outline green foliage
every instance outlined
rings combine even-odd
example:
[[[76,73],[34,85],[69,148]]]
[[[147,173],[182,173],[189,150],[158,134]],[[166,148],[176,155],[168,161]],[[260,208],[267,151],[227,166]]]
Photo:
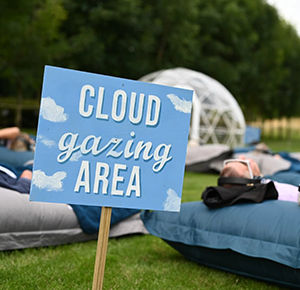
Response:
[[[19,96],[17,102],[22,102],[23,95],[28,97],[28,91],[32,93],[40,90],[44,65],[47,63],[51,63],[56,56],[60,55],[63,50],[64,42],[61,32],[59,30],[60,23],[66,18],[66,13],[62,5],[61,0],[49,0],[45,1],[37,0],[28,0],[24,1],[20,0],[17,4],[13,2],[5,1],[1,1],[0,7],[0,75],[11,87],[10,94]]]
[[[181,65],[185,66],[193,62],[193,51],[196,47],[196,35],[198,27],[195,22],[197,15],[197,1],[191,0],[181,1],[183,0],[174,1],[171,6],[168,1],[155,1],[147,2],[140,0],[132,0],[124,1],[119,0],[95,2],[91,1],[87,2],[66,0],[65,4],[69,14],[74,16],[66,21],[63,28],[70,41],[72,49],[66,63],[68,67],[102,73],[110,75],[136,79],[147,73],[163,68]]]
[[[299,97],[298,83],[292,78],[297,76],[296,67],[300,61],[290,64],[293,57],[299,59],[300,40],[294,29],[289,25],[280,19],[276,10],[261,0],[220,0],[212,2],[201,2],[199,23],[201,28],[200,37],[202,48],[201,62],[193,68],[202,71],[215,78],[225,85],[233,94],[240,104],[247,119],[254,119],[258,117],[269,118],[294,115],[298,113],[296,109]]]
[[[39,94],[44,64],[49,64],[86,71],[134,79],[157,70],[175,67],[184,67],[205,73],[219,81],[230,90],[241,106],[247,120],[252,120],[260,117],[265,119],[299,115],[298,108],[300,100],[300,83],[297,79],[300,67],[300,39],[294,28],[279,17],[277,10],[262,0],[176,0],[172,1],[160,0],[143,1],[139,0],[103,0],[99,1],[89,0],[18,0],[14,2],[5,0],[0,3],[0,96],[17,95],[35,99]]]

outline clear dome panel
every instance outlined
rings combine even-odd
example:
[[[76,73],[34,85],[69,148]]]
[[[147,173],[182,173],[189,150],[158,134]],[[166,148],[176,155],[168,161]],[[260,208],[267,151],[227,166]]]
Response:
[[[190,89],[194,91],[192,116],[191,117],[190,138],[201,144],[206,144],[210,143],[217,144],[225,144],[231,147],[243,146],[244,135],[246,126],[244,116],[237,101],[232,95],[221,83],[210,77],[202,73],[183,68],[175,68],[173,69],[163,70],[146,75],[139,79],[141,81],[182,88]]]

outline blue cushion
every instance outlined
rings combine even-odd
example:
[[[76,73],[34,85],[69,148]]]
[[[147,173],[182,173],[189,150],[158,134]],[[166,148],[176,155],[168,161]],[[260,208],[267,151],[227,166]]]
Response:
[[[257,127],[250,126],[246,126],[246,128],[244,138],[244,143],[247,144],[255,144],[260,142],[261,138],[261,129]]]
[[[14,151],[2,146],[0,146],[0,159],[2,163],[5,163],[14,167],[22,166],[26,166],[26,163],[30,161],[33,161],[34,157],[34,152],[30,151]]]
[[[286,201],[272,200],[257,204],[240,204],[219,209],[209,209],[201,201],[182,204],[180,213],[166,212],[143,212],[142,218],[146,228],[150,233],[163,239],[186,257],[199,263],[236,273],[281,284],[287,286],[300,287],[300,207],[295,203]]]
[[[77,217],[79,223],[83,231],[88,234],[93,234],[99,232],[99,227],[102,208],[98,206],[75,205],[70,205],[73,209]],[[139,209],[120,208],[112,208],[111,219],[111,226],[139,212]]]
[[[300,182],[300,177],[299,172],[285,171],[281,171],[269,176],[264,176],[267,178],[280,183],[285,183],[293,185],[298,187],[298,186]]]

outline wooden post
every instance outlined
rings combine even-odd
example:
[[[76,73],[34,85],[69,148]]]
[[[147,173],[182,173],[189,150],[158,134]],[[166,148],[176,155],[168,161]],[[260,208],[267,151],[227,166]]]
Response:
[[[97,248],[95,264],[93,282],[93,290],[101,290],[103,285],[104,273],[106,257],[109,234],[112,208],[110,207],[102,207],[101,215],[99,232],[98,237]]]

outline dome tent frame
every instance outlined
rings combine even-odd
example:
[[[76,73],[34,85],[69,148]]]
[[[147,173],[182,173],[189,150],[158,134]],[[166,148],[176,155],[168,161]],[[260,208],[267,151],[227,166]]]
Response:
[[[151,73],[140,78],[139,81],[152,82],[158,84],[193,90],[193,103],[189,136],[189,144],[225,144],[231,147],[243,146],[244,142],[245,128],[246,128],[244,116],[238,103],[229,91],[219,82],[205,74],[184,68],[172,68],[174,69],[163,70]]]

